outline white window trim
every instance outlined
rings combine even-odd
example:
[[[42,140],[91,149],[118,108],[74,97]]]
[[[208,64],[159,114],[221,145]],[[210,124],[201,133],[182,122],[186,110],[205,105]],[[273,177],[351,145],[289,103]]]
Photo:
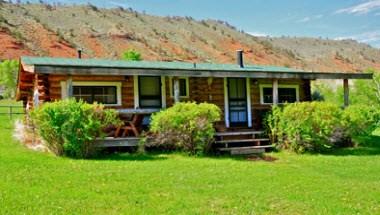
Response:
[[[186,96],[180,96],[180,98],[189,98],[189,93],[190,95],[189,88],[189,77],[178,77],[178,79],[185,79],[186,83]],[[174,97],[173,92],[173,82],[172,84],[173,77],[170,77],[169,79],[170,97],[172,98]]]
[[[122,106],[122,83],[120,82],[111,82],[93,81],[74,81],[73,83],[73,87],[76,86],[112,86],[116,87],[117,93],[116,91],[117,99],[117,103],[115,104],[102,104],[105,106],[111,106],[109,107],[116,106]],[[66,87],[67,87],[66,81],[61,81],[61,98],[64,99],[68,97],[67,95],[67,91]]]
[[[296,89],[296,102],[299,102],[299,85],[295,84],[280,84],[279,83],[278,88],[291,88]],[[260,84],[260,102],[261,104],[265,104],[270,105],[274,103],[264,103],[263,90],[263,88],[273,88],[273,85],[271,84]],[[285,104],[283,103],[278,103],[281,104]]]

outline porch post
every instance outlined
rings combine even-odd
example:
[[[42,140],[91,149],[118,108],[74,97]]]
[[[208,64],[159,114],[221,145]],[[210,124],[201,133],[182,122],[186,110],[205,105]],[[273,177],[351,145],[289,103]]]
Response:
[[[72,81],[72,77],[70,74],[67,80],[67,97],[70,98],[73,96],[73,88]]]
[[[251,128],[252,126],[252,114],[251,97],[250,78],[246,78],[246,86],[247,102],[247,109],[248,127]]]
[[[348,79],[344,79],[343,81],[344,93],[344,107],[348,107],[349,105],[349,83]]]
[[[179,81],[178,77],[174,77],[173,79],[174,83],[173,82],[174,94],[174,102],[176,103],[180,102],[180,98],[179,85]]]
[[[273,100],[273,105],[277,105],[279,101],[278,96],[278,79],[273,79],[272,87],[273,91],[273,96],[272,94]]]

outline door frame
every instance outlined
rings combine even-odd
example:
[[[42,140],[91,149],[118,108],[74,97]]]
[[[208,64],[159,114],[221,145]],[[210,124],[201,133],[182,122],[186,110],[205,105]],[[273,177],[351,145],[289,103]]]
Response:
[[[229,97],[228,81],[228,77],[225,77],[224,80],[224,99],[225,107],[224,105],[225,124],[227,128],[230,128],[231,127],[230,116]],[[251,97],[251,91],[250,78],[246,78],[246,88],[247,108],[247,125],[250,129],[252,126],[252,116]]]
[[[140,88],[139,86],[140,82],[140,78],[138,77],[145,77],[143,76],[134,75],[133,77],[134,85],[134,108],[140,108]],[[166,108],[166,81],[165,76],[144,76],[147,77],[159,77],[160,79],[160,90],[161,104],[161,108]]]

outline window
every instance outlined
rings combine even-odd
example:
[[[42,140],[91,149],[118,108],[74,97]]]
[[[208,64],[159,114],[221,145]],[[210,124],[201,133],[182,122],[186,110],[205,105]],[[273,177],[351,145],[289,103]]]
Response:
[[[188,97],[189,95],[189,79],[187,78],[179,78],[179,93],[180,97]],[[174,97],[174,78],[171,78],[170,81],[170,86],[171,96]]]
[[[161,77],[159,77],[139,76],[139,84],[138,82],[139,90],[139,101],[140,107],[145,108],[161,108],[162,104],[161,105],[162,100],[161,95]]]
[[[117,88],[114,86],[73,86],[73,97],[74,97],[78,100],[82,99],[84,101],[88,103],[93,103],[95,102],[105,104],[117,104]]]
[[[107,106],[122,106],[121,91],[122,82],[102,82],[100,81],[90,82],[74,81],[73,84],[73,97],[79,100],[80,99],[88,103],[95,103],[93,102],[101,103]],[[62,98],[67,98],[67,85],[64,80],[61,84],[61,88]]]
[[[299,100],[299,86],[297,85],[279,85],[278,90],[278,96],[279,102],[280,104],[285,103],[291,103],[298,102]],[[264,104],[272,104],[273,102],[273,90],[272,85],[268,84],[269,85],[260,85],[260,89],[261,103]]]

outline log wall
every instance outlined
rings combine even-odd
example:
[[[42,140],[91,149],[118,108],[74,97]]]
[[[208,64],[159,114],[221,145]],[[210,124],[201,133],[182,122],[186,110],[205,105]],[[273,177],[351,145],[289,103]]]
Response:
[[[222,111],[223,116],[224,114],[224,78],[217,78],[189,77],[189,98],[181,98],[181,101],[189,101],[215,103]],[[62,97],[61,81],[66,81],[69,76],[61,75],[35,75],[34,84],[34,89],[38,88],[40,95],[40,101],[42,102],[58,100]],[[122,105],[114,108],[134,108],[134,83],[133,76],[72,76],[73,81],[94,81],[117,82],[122,82]],[[252,123],[254,128],[259,129],[262,127],[262,120],[265,114],[270,110],[271,106],[262,104],[260,102],[260,84],[272,84],[272,80],[268,79],[250,79],[250,87],[252,110]],[[300,86],[299,91],[300,101],[310,101],[311,97],[310,80],[292,79],[288,79],[284,80],[279,80],[279,85],[286,84],[296,84]],[[165,81],[166,88],[165,90],[167,107],[173,106],[174,99],[170,92],[170,78],[166,76]],[[28,103],[33,101],[33,97],[31,96],[27,98]],[[29,86],[32,83],[28,82]]]

